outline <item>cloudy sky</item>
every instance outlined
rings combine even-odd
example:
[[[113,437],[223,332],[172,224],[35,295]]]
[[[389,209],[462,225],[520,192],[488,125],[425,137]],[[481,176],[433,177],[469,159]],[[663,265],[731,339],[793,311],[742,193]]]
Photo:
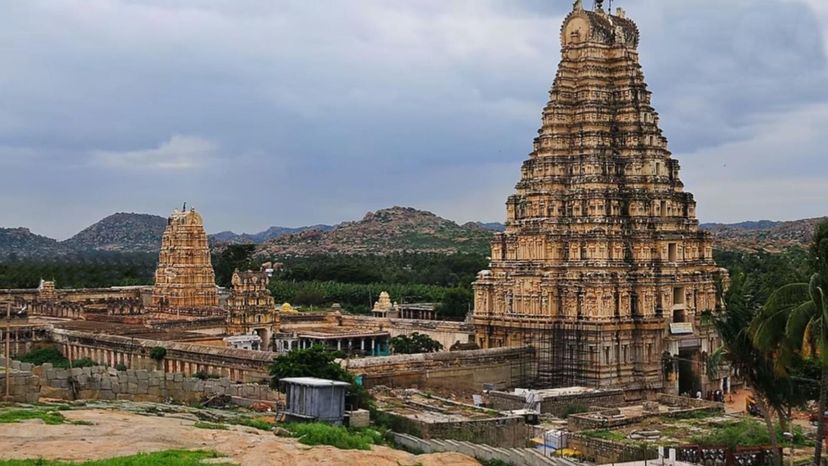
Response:
[[[185,201],[203,211],[209,230],[258,231],[270,226],[337,222],[361,217],[366,211],[400,204],[425,209],[458,221],[502,221],[505,200],[518,178],[520,164],[528,155],[560,56],[559,29],[572,1],[566,0],[0,0],[0,227],[27,226],[36,232],[62,239],[116,210],[165,214]],[[823,0],[616,0],[640,26],[642,64],[672,152],[681,161],[686,188],[696,195],[702,221],[798,218],[828,214],[824,202],[828,196],[828,3]]]

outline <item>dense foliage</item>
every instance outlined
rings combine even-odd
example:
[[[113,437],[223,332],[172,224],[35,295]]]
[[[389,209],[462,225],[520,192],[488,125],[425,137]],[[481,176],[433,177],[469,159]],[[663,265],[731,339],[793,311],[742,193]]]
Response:
[[[763,252],[714,251],[714,257],[718,266],[728,269],[732,281],[741,281],[740,295],[746,300],[745,305],[751,308],[757,308],[763,305],[771,294],[778,288],[788,283],[806,281],[810,275],[809,256],[805,249],[794,247],[781,253],[775,254]]]
[[[365,256],[347,255],[320,256],[287,258],[283,260],[285,270],[276,275],[278,280],[299,282],[310,281],[334,281],[344,283],[369,284],[377,283],[390,284],[418,284],[438,286],[448,288],[469,287],[478,272],[487,267],[487,259],[481,255],[460,253],[448,255],[420,253],[408,253],[383,256],[369,255]]]
[[[348,390],[350,405],[356,408],[368,408],[369,396],[363,386],[357,384],[354,375],[349,372],[336,362],[337,357],[343,356],[339,353],[331,351],[320,345],[315,345],[310,348],[292,351],[276,358],[270,368],[271,380],[271,387],[279,388],[279,380],[290,377],[315,377],[325,379],[342,381],[351,384]]]
[[[372,445],[381,444],[384,438],[381,433],[372,429],[353,429],[342,426],[335,426],[324,423],[289,423],[284,426],[294,435],[299,438],[299,442],[308,445],[329,445],[341,449],[370,450]]]
[[[230,287],[233,273],[237,269],[241,271],[258,268],[258,264],[254,263],[253,256],[256,246],[253,244],[240,244],[238,245],[229,245],[220,252],[213,255],[212,262],[216,277],[216,281],[219,286]]]
[[[390,345],[394,353],[401,354],[411,354],[437,352],[443,350],[443,345],[427,335],[415,332],[409,335],[400,335],[390,339]]]
[[[157,254],[141,253],[96,253],[79,256],[69,256],[57,258],[53,260],[7,260],[0,263],[0,288],[37,288],[41,279],[54,279],[60,288],[87,288],[117,286],[144,285],[152,284],[158,257]]]
[[[15,359],[25,363],[30,363],[34,365],[39,366],[45,363],[51,363],[55,368],[84,367],[89,367],[97,365],[95,362],[88,358],[82,358],[74,360],[70,362],[60,351],[52,347],[35,349]]]

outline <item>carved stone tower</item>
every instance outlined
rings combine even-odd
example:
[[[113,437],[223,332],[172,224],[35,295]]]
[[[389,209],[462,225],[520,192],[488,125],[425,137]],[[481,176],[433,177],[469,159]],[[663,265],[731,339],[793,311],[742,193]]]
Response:
[[[195,210],[185,211],[175,210],[169,218],[162,240],[159,262],[155,276],[155,285],[153,291],[153,305],[173,309],[216,307],[218,302],[214,271],[212,267],[207,237],[202,218]]]
[[[561,30],[562,57],[529,159],[523,163],[515,194],[507,199],[506,230],[492,242],[490,270],[481,271],[476,282],[474,319],[478,343],[482,347],[533,345],[538,351],[539,384],[550,386],[582,385],[623,387],[640,391],[704,389],[703,356],[719,345],[712,331],[700,326],[700,313],[718,308],[717,280],[727,279],[713,261],[711,236],[699,230],[693,195],[683,191],[678,162],[670,156],[638,61],[639,28],[619,9],[614,16],[599,8],[587,12],[576,2]],[[676,362],[691,361],[685,367]]]
[[[269,279],[266,273],[253,271],[241,272],[236,270],[232,278],[232,290],[227,302],[227,309],[229,313],[226,332],[229,335],[258,335],[261,339],[260,349],[269,350],[271,346],[272,335],[279,332],[280,322],[280,316],[273,297],[267,287]]]

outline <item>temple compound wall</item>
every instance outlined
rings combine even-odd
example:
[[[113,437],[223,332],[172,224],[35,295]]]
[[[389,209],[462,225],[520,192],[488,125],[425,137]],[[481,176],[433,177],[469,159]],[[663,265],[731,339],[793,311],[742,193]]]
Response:
[[[248,406],[258,402],[277,403],[282,399],[279,393],[266,385],[256,384],[239,384],[225,378],[204,380],[179,373],[168,373],[150,370],[117,370],[113,368],[100,366],[67,369],[54,367],[48,363],[38,366],[12,360],[11,365],[13,378],[10,391],[14,401],[32,403],[38,401],[40,397],[70,400],[122,400],[160,402],[198,403],[215,396],[228,396],[235,405]],[[4,374],[0,374],[0,382],[5,383]]]
[[[552,387],[579,386],[622,388],[635,391],[704,392],[708,387],[705,358],[720,345],[713,329],[702,325],[701,314],[722,311],[721,291],[727,283],[727,274],[714,263],[712,237],[699,229],[695,201],[679,179],[679,162],[671,157],[639,63],[637,26],[619,9],[614,16],[599,7],[589,12],[577,2],[561,28],[562,56],[532,151],[523,165],[515,192],[506,202],[506,229],[492,241],[490,268],[479,273],[475,285],[474,321],[478,345],[485,348],[531,345],[538,350],[539,385]]]
[[[486,384],[495,389],[507,389],[532,383],[536,375],[535,351],[530,348],[500,348],[502,349],[443,352],[343,360],[343,366],[354,374],[363,376],[363,384],[369,388],[381,385],[400,388],[443,389],[454,392],[480,392]]]
[[[464,343],[474,342],[474,324],[462,322],[427,320],[396,319],[362,316],[344,315],[341,317],[343,326],[359,328],[369,328],[387,330],[391,337],[403,335],[409,335],[415,332],[426,335],[443,345],[444,350],[448,350],[457,343]]]
[[[97,363],[114,367],[121,364],[131,369],[160,370],[164,372],[181,373],[188,376],[198,373],[202,373],[224,377],[236,382],[257,382],[269,378],[269,366],[274,356],[270,353],[204,345],[153,340],[59,329],[52,329],[51,340],[58,345],[65,357],[71,360],[88,358]],[[156,361],[150,356],[152,349],[158,347],[166,348],[166,356],[160,361]]]

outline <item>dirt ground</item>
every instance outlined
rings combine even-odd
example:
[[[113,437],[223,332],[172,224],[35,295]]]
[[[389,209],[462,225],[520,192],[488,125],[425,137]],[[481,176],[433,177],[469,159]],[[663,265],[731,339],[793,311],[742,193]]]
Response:
[[[465,455],[449,453],[416,455],[382,446],[374,447],[371,451],[341,450],[332,447],[303,445],[292,439],[277,437],[271,433],[240,426],[231,426],[228,431],[194,428],[192,420],[172,415],[163,417],[139,415],[121,411],[90,409],[62,412],[69,421],[89,421],[96,425],[46,425],[39,421],[0,425],[0,459],[42,458],[81,461],[131,455],[136,453],[175,449],[198,449],[215,450],[240,465],[278,465],[313,466],[328,465],[383,466],[411,465],[436,466],[440,465],[479,466],[477,461]]]

